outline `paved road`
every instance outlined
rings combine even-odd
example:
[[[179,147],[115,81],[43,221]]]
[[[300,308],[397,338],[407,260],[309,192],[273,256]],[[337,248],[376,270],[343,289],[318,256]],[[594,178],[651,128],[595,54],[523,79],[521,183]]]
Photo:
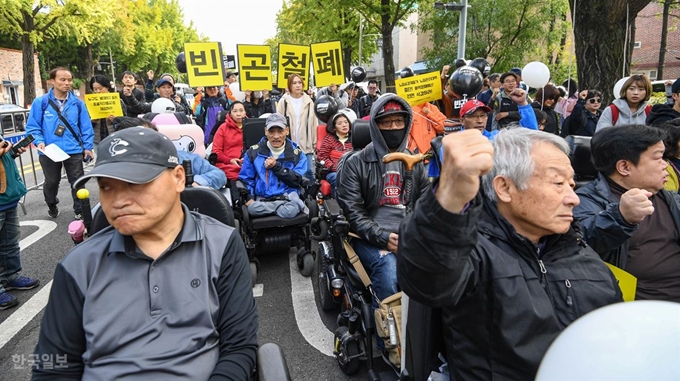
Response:
[[[268,255],[260,259],[261,265],[257,285],[254,289],[257,301],[260,324],[258,335],[259,343],[275,342],[283,348],[291,375],[293,380],[364,380],[368,377],[364,366],[352,377],[345,376],[339,369],[335,360],[332,356],[333,334],[337,312],[325,312],[318,308],[318,298],[313,289],[312,280],[301,276],[296,268],[293,252]],[[67,181],[63,180],[59,192],[62,201],[60,205],[61,214],[55,219],[49,219],[40,189],[29,191],[25,204],[27,214],[21,216],[23,275],[40,278],[42,284],[38,289],[14,293],[22,301],[19,307],[0,312],[0,380],[22,381],[30,379],[30,366],[21,363],[21,359],[28,360],[37,342],[43,307],[46,302],[55,266],[74,245],[67,233],[67,226],[73,219]],[[94,181],[86,184],[91,193],[93,206],[98,199]],[[389,369],[380,359],[376,359],[378,370],[389,376]],[[42,181],[41,174],[37,169],[38,181]],[[31,162],[24,160],[24,164]]]

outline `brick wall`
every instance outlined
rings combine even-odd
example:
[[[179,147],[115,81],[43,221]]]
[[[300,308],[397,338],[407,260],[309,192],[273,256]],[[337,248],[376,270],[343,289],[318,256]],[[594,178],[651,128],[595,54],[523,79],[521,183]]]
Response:
[[[4,48],[0,48],[0,81],[4,80],[20,81],[24,80],[22,65],[22,51],[18,50]],[[38,57],[36,53],[34,56],[34,63],[35,67],[34,74],[37,97],[44,93],[41,86]],[[0,82],[0,102],[10,102],[10,98],[8,94],[8,89],[2,86]],[[23,85],[18,86],[18,96],[17,103],[21,106],[23,106],[24,89]]]
[[[658,79],[651,75],[657,72],[662,26],[662,19],[663,5],[653,1],[639,13],[636,19],[636,30],[635,41],[639,43],[639,48],[634,48],[631,66],[631,74],[637,74],[642,73],[648,75],[653,80]],[[663,79],[674,79],[680,77],[680,59],[675,58],[680,56],[680,23],[678,19],[680,12],[677,8],[671,8],[671,16],[669,16],[666,53]]]

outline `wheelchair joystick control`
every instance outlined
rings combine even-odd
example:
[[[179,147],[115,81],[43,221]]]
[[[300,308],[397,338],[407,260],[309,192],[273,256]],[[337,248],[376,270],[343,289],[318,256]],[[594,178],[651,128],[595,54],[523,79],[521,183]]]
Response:
[[[184,160],[182,164],[183,167],[185,171],[185,177],[186,181],[185,182],[185,186],[191,186],[194,182],[194,177],[190,160]]]

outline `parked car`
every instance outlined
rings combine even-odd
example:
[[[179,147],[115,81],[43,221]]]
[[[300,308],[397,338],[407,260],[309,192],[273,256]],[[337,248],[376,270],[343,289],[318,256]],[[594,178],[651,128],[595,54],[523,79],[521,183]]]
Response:
[[[0,109],[1,123],[3,132],[25,131],[25,124],[29,111],[17,105],[9,103],[0,103]]]

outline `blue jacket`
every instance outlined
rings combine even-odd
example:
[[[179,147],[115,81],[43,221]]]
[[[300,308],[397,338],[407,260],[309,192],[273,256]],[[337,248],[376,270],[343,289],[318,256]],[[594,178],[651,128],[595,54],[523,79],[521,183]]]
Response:
[[[538,125],[533,108],[529,105],[525,105],[523,106],[518,106],[518,111],[520,118],[519,125],[528,129],[534,130],[538,130]],[[443,149],[441,145],[441,140],[439,140],[434,150],[438,155],[439,160],[431,160],[428,169],[428,177],[438,178],[440,174],[440,169],[437,161],[443,160]],[[491,131],[483,130],[482,134],[490,140],[493,140],[500,130],[495,130]]]
[[[619,200],[612,193],[605,177],[600,173],[597,179],[579,188],[576,192],[580,199],[580,204],[574,208],[574,216],[582,229],[584,241],[596,251],[603,260],[625,270],[627,261],[629,240],[638,228],[638,224],[631,225],[626,222],[621,215],[619,208]],[[675,223],[676,229],[680,229],[680,195],[663,189],[657,193],[669,206]]]
[[[302,176],[307,170],[307,161],[305,153],[290,140],[286,139],[284,152],[277,160],[277,164],[271,169],[267,170],[264,166],[265,160],[272,155],[267,145],[267,138],[263,137],[258,144],[251,146],[244,156],[243,163],[239,175],[239,180],[245,184],[250,192],[249,199],[257,197],[268,198],[294,192],[300,193],[301,188]]]
[[[227,179],[224,171],[212,165],[206,160],[199,155],[182,150],[178,150],[178,155],[181,163],[185,160],[190,160],[195,182],[203,186],[208,186],[216,189],[220,189],[226,185]]]
[[[62,123],[53,107],[47,103],[47,107],[43,110],[43,97],[48,97],[58,104],[54,97],[53,90],[51,89],[47,94],[37,98],[32,105],[26,126],[26,134],[32,134],[35,139],[33,143],[37,146],[41,143],[47,145],[54,143],[66,153],[70,155],[75,154],[81,154],[83,150],[80,145],[77,138],[66,128],[62,136],[57,136],[55,132]],[[93,150],[94,142],[94,131],[89,114],[84,103],[71,92],[70,92],[61,112],[79,137],[83,143],[86,150]]]
[[[16,206],[18,202],[27,192],[26,188],[21,178],[14,159],[9,152],[8,152],[0,157],[2,167],[4,167],[6,180],[6,190],[4,193],[0,193],[0,212]]]

